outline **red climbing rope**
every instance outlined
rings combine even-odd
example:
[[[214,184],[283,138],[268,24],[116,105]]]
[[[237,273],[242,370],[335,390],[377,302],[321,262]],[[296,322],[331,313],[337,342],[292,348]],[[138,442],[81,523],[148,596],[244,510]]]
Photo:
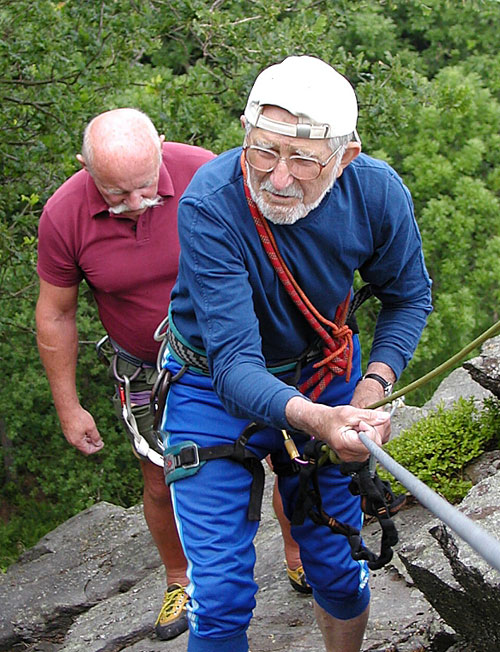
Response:
[[[345,324],[350,298],[350,292],[342,303],[337,308],[335,318],[333,322],[323,317],[310,301],[298,284],[283,259],[278,249],[277,244],[267,221],[262,216],[251,195],[246,176],[246,166],[243,151],[241,161],[245,194],[249,208],[263,246],[278,276],[294,303],[313,329],[321,338],[324,343],[323,350],[324,358],[313,365],[318,370],[304,383],[298,388],[303,394],[312,389],[310,396],[311,400],[315,401],[326,387],[335,375],[346,375],[346,383],[350,380],[352,364],[352,330]],[[324,327],[331,329],[331,335]]]

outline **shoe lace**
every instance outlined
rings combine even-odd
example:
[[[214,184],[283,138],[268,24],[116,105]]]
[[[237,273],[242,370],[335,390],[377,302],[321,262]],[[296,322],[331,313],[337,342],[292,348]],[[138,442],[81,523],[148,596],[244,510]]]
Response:
[[[183,587],[179,586],[180,587],[173,590],[167,590],[164,595],[164,601],[157,620],[157,623],[172,620],[179,616],[185,604],[187,596]]]
[[[291,580],[304,587],[310,588],[305,576],[305,573],[302,565],[296,569],[292,570],[287,567],[287,572],[288,576]]]

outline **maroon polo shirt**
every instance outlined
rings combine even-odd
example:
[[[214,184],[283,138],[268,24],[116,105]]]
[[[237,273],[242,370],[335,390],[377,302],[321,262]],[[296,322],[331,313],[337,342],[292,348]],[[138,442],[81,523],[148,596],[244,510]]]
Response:
[[[50,284],[61,287],[72,287],[85,280],[94,294],[103,326],[112,339],[130,353],[146,361],[155,362],[159,344],[153,340],[153,332],[167,313],[171,289],[176,279],[179,253],[179,243],[177,231],[177,210],[179,199],[196,171],[201,165],[214,157],[211,152],[197,147],[176,143],[164,143],[159,177],[158,192],[164,199],[163,204],[147,209],[137,220],[121,217],[112,217],[91,176],[83,169],[67,180],[50,198],[44,208],[39,225],[38,259],[37,270],[40,277]]]

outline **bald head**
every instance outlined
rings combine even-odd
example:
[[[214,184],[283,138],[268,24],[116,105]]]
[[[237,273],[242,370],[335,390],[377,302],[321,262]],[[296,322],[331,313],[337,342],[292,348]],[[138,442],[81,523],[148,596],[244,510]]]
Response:
[[[85,129],[81,154],[77,156],[81,164],[91,175],[96,185],[112,212],[121,213],[128,217],[137,218],[156,197],[162,151],[163,136],[160,137],[149,117],[136,109],[122,108],[105,112],[95,117]]]
[[[135,161],[154,156],[161,161],[161,140],[155,127],[147,115],[138,110],[130,108],[122,108],[105,112],[95,117],[87,126],[84,133],[81,156],[88,170],[91,174],[104,166],[129,165]]]

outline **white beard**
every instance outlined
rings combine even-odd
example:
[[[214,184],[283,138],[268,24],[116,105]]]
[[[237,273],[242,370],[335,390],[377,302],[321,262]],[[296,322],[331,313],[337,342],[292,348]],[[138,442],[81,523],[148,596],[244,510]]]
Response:
[[[263,216],[272,223],[279,225],[291,225],[305,217],[320,204],[325,196],[332,188],[334,184],[340,162],[335,164],[330,183],[316,200],[308,204],[303,203],[303,192],[300,186],[293,184],[282,190],[277,190],[273,185],[269,177],[259,185],[258,189],[255,188],[252,181],[252,169],[247,165],[247,180],[252,198]],[[301,200],[297,205],[289,207],[281,206],[273,206],[267,203],[263,197],[262,191],[269,191],[277,195],[287,197],[295,197]]]

